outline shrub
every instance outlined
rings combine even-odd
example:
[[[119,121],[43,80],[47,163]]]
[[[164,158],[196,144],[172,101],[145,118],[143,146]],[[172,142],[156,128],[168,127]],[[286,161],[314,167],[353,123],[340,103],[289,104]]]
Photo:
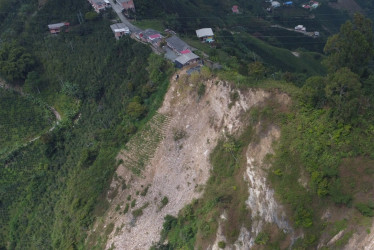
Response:
[[[146,196],[147,193],[150,186],[149,184],[140,194],[142,196]]]
[[[197,91],[199,99],[205,94],[206,86],[202,83],[200,83],[198,87],[198,90]]]
[[[370,203],[367,204],[363,203],[357,203],[355,206],[358,211],[363,215],[369,217],[373,217],[374,215],[374,204]]]
[[[134,199],[131,203],[131,208],[135,207],[136,203],[136,199]]]
[[[268,234],[264,232],[260,232],[257,236],[255,240],[255,243],[259,245],[264,245],[268,242],[270,237],[269,236]]]
[[[128,212],[129,208],[129,204],[127,203],[123,212],[125,214]]]
[[[218,241],[218,247],[222,249],[224,249],[226,247],[226,243],[224,241],[220,241],[219,243]]]
[[[174,141],[178,141],[184,138],[187,134],[185,130],[183,129],[178,129],[174,131],[174,136],[173,134],[174,140]]]
[[[161,203],[160,210],[165,207],[168,203],[168,197],[164,196],[162,200],[161,199]]]

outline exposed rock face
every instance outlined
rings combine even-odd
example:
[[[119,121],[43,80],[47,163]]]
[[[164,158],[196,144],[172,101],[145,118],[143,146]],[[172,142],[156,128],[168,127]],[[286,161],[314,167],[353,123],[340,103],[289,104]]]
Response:
[[[108,237],[106,248],[114,246],[118,249],[148,249],[151,245],[159,240],[164,218],[167,214],[176,216],[181,209],[193,200],[201,196],[201,186],[205,184],[208,178],[211,167],[209,161],[209,155],[216,145],[219,138],[228,133],[232,134],[239,133],[243,127],[243,119],[247,111],[263,102],[271,95],[267,92],[262,90],[247,90],[242,92],[232,89],[230,85],[217,79],[212,79],[205,81],[205,94],[199,97],[197,93],[197,87],[181,76],[178,81],[173,81],[165,97],[163,104],[158,113],[166,117],[166,122],[159,125],[162,137],[155,149],[154,154],[139,176],[133,174],[129,169],[124,167],[125,163],[119,166],[111,185],[112,190],[109,196],[110,207],[105,216],[97,221],[96,228],[100,228],[100,221],[105,225],[114,224],[114,228]],[[134,160],[135,153],[131,150],[127,152],[123,151],[118,157],[126,162],[130,158]],[[120,213],[135,197],[137,205],[125,214]],[[131,212],[143,206],[141,215],[135,218]],[[234,102],[230,101],[233,91],[237,91],[239,98]],[[168,203],[163,208],[160,204],[163,197],[168,197]],[[145,195],[138,195],[146,186],[150,186]],[[127,188],[121,191],[121,184],[126,183]],[[126,158],[126,154],[132,155]]]
[[[370,229],[370,233],[365,232],[359,233],[361,234],[355,233],[353,235],[346,246],[343,248],[346,250],[356,249],[359,250],[370,250],[374,249],[374,223],[373,223]]]
[[[261,139],[257,144],[251,143],[248,147],[246,154],[247,160],[247,169],[244,177],[248,182],[248,186],[249,196],[247,202],[248,208],[251,210],[252,224],[250,231],[242,227],[238,240],[235,244],[235,249],[250,249],[254,246],[254,242],[257,235],[262,231],[264,223],[272,223],[276,224],[278,228],[289,234],[293,237],[293,228],[287,223],[286,215],[281,205],[278,204],[274,197],[274,190],[269,187],[266,180],[266,166],[264,163],[264,159],[267,154],[273,153],[272,146],[273,142],[280,137],[280,133],[279,129],[275,127],[271,127],[261,138]]]

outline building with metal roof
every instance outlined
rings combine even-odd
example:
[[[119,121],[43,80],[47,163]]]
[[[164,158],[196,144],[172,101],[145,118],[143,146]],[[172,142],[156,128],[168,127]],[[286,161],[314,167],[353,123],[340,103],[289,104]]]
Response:
[[[166,39],[167,46],[176,52],[176,53],[181,54],[186,54],[182,52],[189,50],[188,51],[190,52],[191,48],[189,45],[178,37],[177,36],[173,36]]]
[[[214,34],[211,28],[201,28],[203,29],[196,30],[197,37],[199,38],[210,37],[214,36]]]

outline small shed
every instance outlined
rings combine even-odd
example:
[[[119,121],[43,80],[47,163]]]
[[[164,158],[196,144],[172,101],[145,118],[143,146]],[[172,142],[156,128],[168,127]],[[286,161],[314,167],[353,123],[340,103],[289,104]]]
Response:
[[[281,6],[281,5],[278,1],[275,1],[271,2],[272,9],[273,8],[277,8]]]
[[[124,36],[122,35],[130,34],[130,31],[128,27],[123,23],[118,23],[110,25],[110,27],[116,38],[119,39],[117,38]]]
[[[176,67],[181,68],[184,66],[197,62],[199,60],[199,56],[191,52],[192,53],[184,54],[176,58],[174,62]]]
[[[55,34],[60,33],[62,28],[67,27],[71,24],[66,22],[65,23],[61,23],[49,24],[48,27],[51,34]]]
[[[211,28],[201,28],[203,29],[196,30],[197,37],[203,41],[206,42],[207,40],[210,41],[214,41],[213,38],[214,34]]]

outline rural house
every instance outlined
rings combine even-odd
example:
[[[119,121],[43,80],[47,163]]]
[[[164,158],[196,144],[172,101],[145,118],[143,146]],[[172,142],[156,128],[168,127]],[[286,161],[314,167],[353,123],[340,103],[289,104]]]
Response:
[[[278,1],[275,1],[271,2],[272,9],[273,8],[277,8],[281,6],[281,5]]]
[[[107,5],[107,3],[103,0],[89,0],[89,1],[94,9],[97,13],[101,13],[99,12],[102,11],[106,9]]]
[[[128,27],[123,23],[118,23],[110,25],[110,27],[114,34],[116,39],[118,39],[124,35],[129,34],[130,34],[130,31]]]
[[[232,12],[236,14],[240,14],[239,13],[238,5],[234,5],[233,7],[232,5]]]
[[[117,0],[117,4],[118,2],[122,7],[123,9],[127,11],[127,10],[131,10],[135,11],[135,6],[133,0]]]
[[[182,67],[190,64],[195,63],[199,61],[199,56],[191,52],[191,53],[184,54],[176,58],[174,62],[176,67],[178,68],[182,68]]]
[[[204,28],[202,29],[196,30],[197,37],[204,42],[208,42],[209,43],[214,42],[213,36],[214,36],[213,32],[211,28]]]
[[[174,35],[174,36],[171,37],[166,39],[167,46],[179,55],[186,54],[191,52],[191,49],[189,45],[178,37]]]
[[[162,40],[163,36],[157,31],[152,29],[147,29],[145,30],[137,35],[138,36],[136,37],[145,42],[147,42],[151,44],[156,47],[160,46],[160,44]]]
[[[55,34],[60,33],[61,29],[63,29],[65,27],[69,27],[70,23],[57,23],[55,24],[49,24],[48,27],[51,34]]]

